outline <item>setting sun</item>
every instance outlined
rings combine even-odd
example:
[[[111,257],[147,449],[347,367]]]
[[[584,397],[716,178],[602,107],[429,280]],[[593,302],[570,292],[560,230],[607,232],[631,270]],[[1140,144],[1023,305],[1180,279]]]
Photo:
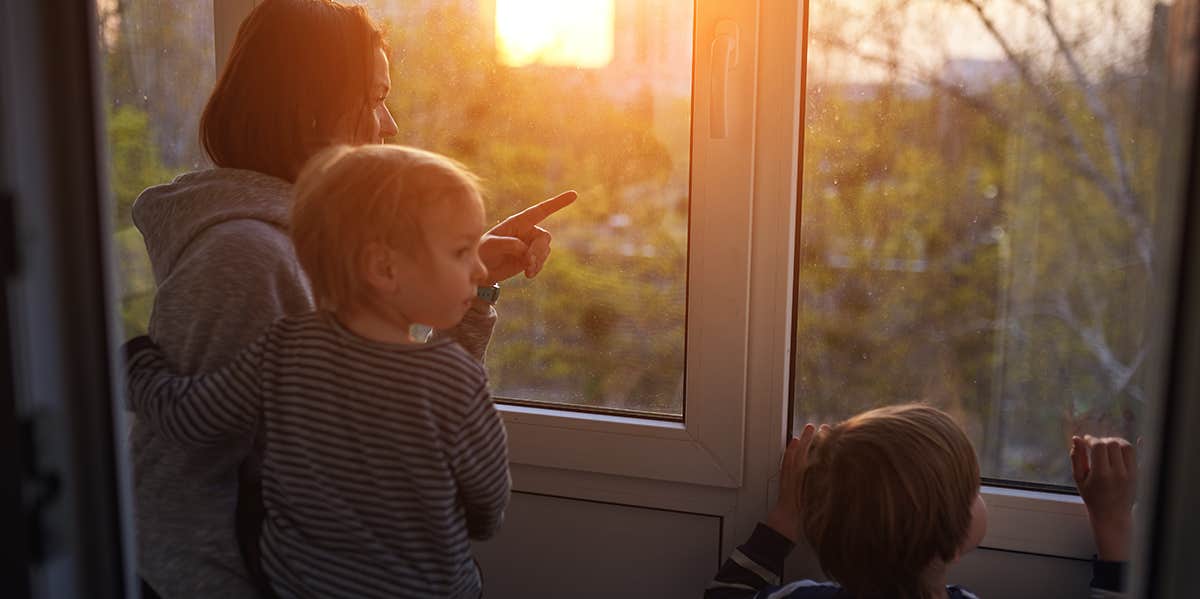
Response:
[[[584,68],[600,68],[609,64],[613,57],[614,6],[611,0],[496,0],[496,39],[502,63],[509,66],[524,66],[537,63],[552,66],[572,66]]]

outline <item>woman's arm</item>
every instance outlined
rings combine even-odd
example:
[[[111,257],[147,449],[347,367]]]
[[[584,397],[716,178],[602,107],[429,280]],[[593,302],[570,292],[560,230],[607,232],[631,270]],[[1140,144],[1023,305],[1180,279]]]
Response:
[[[481,241],[480,256],[488,270],[490,282],[499,282],[523,272],[527,278],[533,278],[540,272],[549,256],[551,239],[550,233],[537,225],[551,215],[574,202],[577,197],[576,191],[568,191],[532,206],[506,219],[491,229]],[[455,340],[475,358],[482,362],[495,325],[497,316],[493,306],[476,299],[460,324],[451,329],[435,332],[434,338],[450,338]]]
[[[267,334],[254,343],[223,368],[211,373],[188,377],[173,374],[163,352],[147,337],[138,337],[126,344],[128,400],[129,408],[160,434],[177,443],[194,446],[218,445],[232,437],[252,436],[256,430],[260,400],[259,368]]]
[[[454,340],[482,364],[497,320],[497,313],[494,307],[480,299],[475,299],[460,323],[453,328],[441,331],[435,331],[433,339],[449,338]]]

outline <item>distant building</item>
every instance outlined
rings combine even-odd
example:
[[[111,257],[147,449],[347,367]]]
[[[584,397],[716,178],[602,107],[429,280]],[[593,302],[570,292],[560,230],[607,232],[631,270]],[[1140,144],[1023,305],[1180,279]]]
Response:
[[[690,97],[692,80],[694,15],[692,3],[675,0],[614,0],[614,61],[605,71],[604,78],[610,84],[609,93],[620,96],[632,96],[648,86],[656,95],[670,97]]]
[[[947,83],[958,86],[967,94],[974,95],[985,92],[998,84],[1015,79],[1018,74],[1012,63],[1004,59],[989,59],[951,58],[944,63],[942,74],[942,80]]]

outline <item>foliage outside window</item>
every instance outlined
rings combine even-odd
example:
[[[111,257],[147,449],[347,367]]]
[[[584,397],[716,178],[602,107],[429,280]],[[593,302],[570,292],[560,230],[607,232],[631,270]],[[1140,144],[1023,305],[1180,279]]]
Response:
[[[1102,0],[1084,3],[1043,0],[811,0],[796,342],[796,420],[831,421],[880,404],[924,399],[951,411],[968,427],[988,478],[1069,486],[1066,442],[1073,433],[1133,435],[1147,399],[1145,359],[1152,343],[1146,312],[1157,289],[1156,219],[1171,196],[1163,193],[1164,131],[1168,130],[1166,52],[1171,5],[1152,1]]]
[[[515,278],[504,284],[498,327],[489,350],[488,365],[495,394],[516,399],[682,417],[691,94],[691,5],[670,0],[587,0],[574,7],[590,15],[585,24],[552,3],[524,0],[381,0],[363,3],[386,25],[392,52],[393,90],[388,102],[401,131],[393,141],[452,155],[484,178],[488,213],[494,221],[570,187],[579,191],[581,200],[546,223],[554,234],[554,255],[536,281]],[[196,141],[197,122],[214,80],[211,1],[97,0],[107,92],[106,105],[124,325],[128,336],[145,331],[155,287],[140,235],[129,220],[129,208],[141,189],[208,165]],[[496,27],[525,19],[519,49]],[[555,34],[556,27],[594,28],[581,49],[577,35]],[[533,27],[542,46],[528,44]]]
[[[445,153],[465,163],[484,178],[489,215],[495,220],[564,189],[578,189],[581,200],[546,223],[554,235],[554,255],[536,281],[514,278],[504,284],[499,321],[487,357],[495,395],[521,400],[682,416],[691,92],[691,4],[665,0],[589,0],[578,5],[520,0],[413,2],[376,0],[367,3],[391,31],[394,90],[388,102],[401,132],[396,141]],[[606,35],[580,37],[571,30],[580,26],[572,11],[594,15],[590,27]],[[504,24],[523,17],[527,26],[513,30],[531,39],[506,39]]]
[[[130,219],[133,202],[145,187],[170,182],[177,174],[205,167],[208,163],[198,142],[198,121],[214,81],[213,16],[211,0],[181,1],[141,0],[96,0],[106,131],[110,190],[115,204],[113,212],[122,326],[127,337],[145,333],[156,287],[142,238]]]

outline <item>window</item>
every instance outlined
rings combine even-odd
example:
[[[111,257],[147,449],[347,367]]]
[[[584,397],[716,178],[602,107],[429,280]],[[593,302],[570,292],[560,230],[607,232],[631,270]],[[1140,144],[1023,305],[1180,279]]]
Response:
[[[523,490],[725,515],[725,532],[753,525],[771,498],[769,487],[788,419],[831,421],[880,403],[928,399],[953,411],[968,425],[991,482],[1065,489],[1065,437],[1075,430],[1132,434],[1154,381],[1145,364],[1157,338],[1140,315],[1169,281],[1151,278],[1162,264],[1159,229],[1171,225],[1170,145],[1162,132],[1185,128],[1164,101],[1177,12],[1172,6],[1107,0],[1086,12],[1078,3],[1011,0],[974,11],[975,0],[772,0],[745,2],[656,0],[360,0],[390,27],[394,92],[389,102],[402,132],[395,141],[449,153],[485,177],[493,219],[567,188],[579,189],[582,200],[547,223],[555,234],[555,257],[537,280],[506,283],[489,369],[509,433],[514,479]],[[255,0],[96,0],[104,46],[109,137],[127,332],[144,330],[153,288],[139,236],[128,224],[128,203],[143,188],[206,164],[195,142],[196,120],[213,82],[213,50],[220,57]],[[1078,498],[992,489],[992,546],[1056,555],[1088,556],[1092,549]]]
[[[395,141],[454,156],[483,177],[492,221],[566,189],[578,189],[582,199],[546,223],[554,235],[554,257],[535,281],[516,277],[504,283],[499,320],[487,358],[494,395],[507,401],[682,419],[691,130],[692,3],[663,0],[587,0],[566,3],[555,0],[515,0],[432,2],[374,0],[367,4],[390,31],[394,90],[388,103],[401,131]]]
[[[133,202],[144,188],[168,182],[176,175],[208,164],[198,141],[198,121],[214,82],[213,8],[211,0],[95,0],[99,35],[110,189],[115,205],[113,211],[121,316],[126,338],[145,332],[156,287],[142,238],[130,219]]]
[[[495,220],[567,188],[578,189],[581,200],[546,223],[555,234],[554,257],[537,279],[506,282],[487,366],[510,433],[510,457],[514,463],[731,488],[741,485],[745,404],[748,394],[752,193],[770,187],[755,183],[756,102],[758,15],[754,4],[660,0],[590,0],[568,3],[524,0],[362,1],[387,28],[391,48],[393,91],[388,102],[401,130],[395,141],[441,152],[457,158],[483,177],[490,214]],[[202,3],[96,0],[104,46],[110,153],[116,202],[122,306],[127,336],[145,331],[155,288],[140,236],[129,221],[129,205],[142,189],[208,165],[196,141],[196,124],[214,80],[214,66],[231,46],[236,28],[254,6],[254,0],[208,0]],[[778,93],[785,105],[799,97],[789,88]],[[795,174],[784,171],[774,178],[786,184]],[[774,194],[785,208],[789,193]],[[791,119],[777,131],[796,130]]]
[[[1155,373],[1145,367],[1158,339],[1149,313],[1164,285],[1158,232],[1177,207],[1170,179],[1178,174],[1164,134],[1180,124],[1167,105],[1170,5],[1149,0],[1088,2],[936,0],[811,0],[796,315],[794,421],[834,421],[877,405],[925,399],[951,412],[966,426],[978,451],[984,476],[993,483],[1071,490],[1065,447],[1074,433],[1135,436]]]

